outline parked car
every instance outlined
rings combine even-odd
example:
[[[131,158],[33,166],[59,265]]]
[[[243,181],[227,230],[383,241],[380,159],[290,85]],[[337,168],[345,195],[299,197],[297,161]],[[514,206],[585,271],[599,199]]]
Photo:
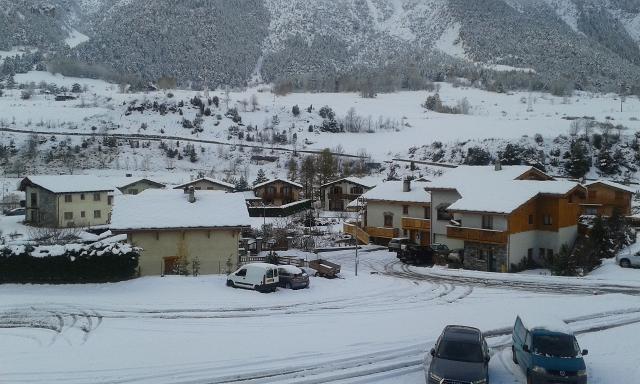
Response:
[[[427,384],[455,383],[476,384],[485,384],[489,383],[488,365],[490,358],[489,350],[482,332],[477,328],[455,325],[449,325],[444,329],[435,346],[431,351],[425,362],[425,372]]]
[[[439,243],[432,243],[430,246],[434,253],[438,255],[448,256],[450,252],[450,250],[447,245]]]
[[[402,238],[393,238],[389,241],[388,246],[389,253],[390,252],[397,252],[402,249],[402,245],[410,244],[410,239],[405,237],[400,237]]]
[[[528,384],[564,383],[577,384],[587,384],[586,368],[583,356],[587,355],[587,350],[580,350],[578,343],[574,335],[563,321],[551,319],[534,320],[530,317],[518,316],[515,323],[512,335],[513,340],[512,351],[512,358],[515,364],[519,364],[526,376]]]
[[[309,277],[307,273],[301,269],[295,266],[289,265],[278,265],[278,270],[279,286],[282,287],[292,289],[308,288],[309,284]]]
[[[411,243],[403,245],[401,251],[398,251],[397,256],[402,262],[406,263],[422,265],[427,264],[433,264],[433,258],[434,252],[430,246],[423,246]]]
[[[640,267],[640,251],[631,250],[627,249],[622,251],[616,255],[616,261],[620,266],[624,268],[635,267]]]
[[[252,289],[262,292],[274,292],[277,288],[279,281],[278,266],[276,265],[265,263],[249,263],[241,267],[236,271],[227,277],[227,286],[234,287]]]
[[[6,210],[4,214],[7,216],[16,216],[25,215],[26,213],[26,212],[25,208],[16,208],[14,209]]]

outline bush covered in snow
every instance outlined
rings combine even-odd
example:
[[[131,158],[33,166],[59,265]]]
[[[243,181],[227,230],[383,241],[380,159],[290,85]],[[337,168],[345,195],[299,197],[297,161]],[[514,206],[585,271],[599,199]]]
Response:
[[[86,283],[109,282],[131,279],[137,275],[138,261],[140,249],[124,243],[110,241],[108,239],[90,244],[74,244],[43,246],[19,245],[0,247],[0,283]]]

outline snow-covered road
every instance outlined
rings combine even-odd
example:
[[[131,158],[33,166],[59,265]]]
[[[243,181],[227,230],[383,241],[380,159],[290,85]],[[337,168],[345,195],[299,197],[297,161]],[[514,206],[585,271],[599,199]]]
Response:
[[[404,271],[387,251],[360,252],[359,277],[353,274],[354,251],[333,252],[330,257],[342,264],[344,278],[332,280],[312,278],[310,289],[297,291],[283,290],[270,294],[227,288],[221,276],[146,278],[116,284],[59,286],[9,285],[0,286],[0,383],[216,383],[242,382],[259,383],[424,383],[423,362],[425,355],[445,325],[454,323],[476,326],[487,332],[494,356],[490,365],[492,383],[524,383],[524,378],[510,360],[509,330],[518,312],[534,309],[564,318],[577,333],[581,347],[590,350],[587,362],[591,384],[628,382],[629,377],[640,378],[634,351],[640,339],[640,297],[606,290],[594,296],[591,285],[640,286],[640,270],[626,272],[625,282],[616,281],[618,270],[599,274],[597,278],[552,280],[553,285],[588,286],[581,292],[556,290],[525,290],[520,287],[452,282],[420,277],[428,273],[453,274],[466,272],[413,268]],[[504,275],[503,279],[509,281],[545,280],[540,276]],[[384,266],[390,266],[409,275],[386,275]],[[467,277],[477,277],[477,273],[468,272]]]

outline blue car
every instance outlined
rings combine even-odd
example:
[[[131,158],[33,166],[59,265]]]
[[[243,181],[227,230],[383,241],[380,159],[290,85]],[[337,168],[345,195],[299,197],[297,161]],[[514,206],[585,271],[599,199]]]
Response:
[[[578,343],[573,333],[563,321],[546,319],[540,321],[536,321],[530,317],[518,316],[513,329],[513,342],[512,351],[514,363],[519,365],[527,377],[527,384],[587,384],[586,368],[583,356],[587,355],[587,350],[580,350]]]

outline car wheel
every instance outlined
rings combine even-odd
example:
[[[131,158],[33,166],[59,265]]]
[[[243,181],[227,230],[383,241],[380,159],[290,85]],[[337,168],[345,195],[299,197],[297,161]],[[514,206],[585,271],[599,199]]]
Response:
[[[235,289],[235,286],[232,280],[228,279],[230,280],[227,280],[226,285],[229,287],[234,287]]]
[[[514,364],[518,365],[517,357],[516,356],[515,349],[512,345],[512,359],[514,363]]]
[[[527,384],[533,384],[533,380],[532,376],[530,372],[527,372],[527,378],[526,376],[527,382]]]
[[[624,268],[630,268],[631,265],[629,260],[627,259],[622,259],[620,262],[620,266]]]

